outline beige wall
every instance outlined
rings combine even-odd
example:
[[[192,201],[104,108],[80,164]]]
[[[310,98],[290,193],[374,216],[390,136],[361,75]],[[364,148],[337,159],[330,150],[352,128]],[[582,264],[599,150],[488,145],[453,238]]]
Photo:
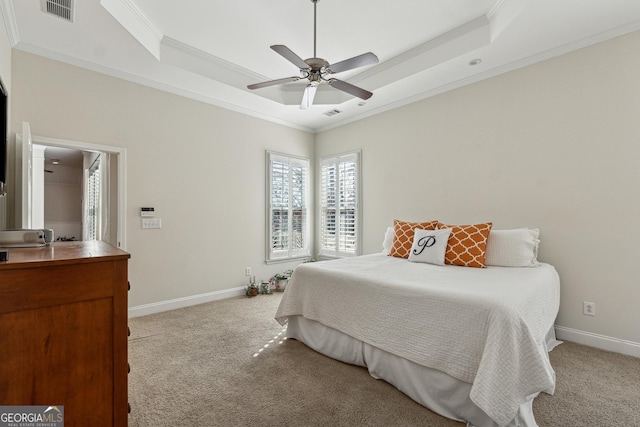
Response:
[[[6,88],[9,89],[11,86],[11,46],[8,35],[6,27],[3,20],[0,15],[0,75]]]
[[[77,164],[49,166],[45,165],[45,169],[52,170],[52,173],[44,173],[44,228],[54,230],[54,238],[82,240],[83,236],[82,232],[83,194],[83,167],[81,159]]]
[[[557,325],[640,344],[640,291],[633,266],[640,253],[640,204],[633,190],[640,179],[640,123],[640,58],[637,54],[640,32],[619,38],[316,135],[312,135],[18,51],[13,52],[13,130],[25,119],[37,135],[127,147],[127,248],[131,253],[132,306],[236,287],[244,284],[244,266],[251,266],[259,280],[289,265],[264,266],[264,149],[311,156],[315,147],[316,157],[362,148],[364,195],[364,253],[379,252],[384,231],[393,219],[436,219],[462,223],[491,220],[495,228],[540,227],[542,234],[541,259],[557,266],[562,282],[562,301]],[[163,222],[163,230],[140,230],[139,207],[154,206]],[[582,316],[582,301],[595,301],[597,317]]]
[[[122,147],[126,147],[127,165],[127,250],[132,254],[129,271],[131,284],[130,305],[135,306],[239,287],[246,283],[245,267],[252,267],[257,280],[266,279],[276,272],[290,268],[292,264],[265,265],[265,150],[280,151],[302,156],[313,156],[313,135],[198,102],[19,51],[13,51],[13,129],[20,129],[21,121],[29,121],[34,135]],[[155,206],[157,218],[162,218],[161,230],[141,230],[139,211],[141,206]]]
[[[367,253],[380,251],[384,231],[394,218],[413,220],[437,219],[452,223],[493,221],[496,229],[519,227],[540,227],[542,241],[539,258],[556,266],[561,278],[562,302],[556,325],[640,343],[640,290],[636,268],[640,253],[640,201],[637,195],[640,177],[640,31],[632,34],[509,73],[317,135],[316,152],[317,157],[362,148],[364,197],[364,248]],[[583,301],[596,302],[596,318],[582,315]]]
[[[6,28],[4,23],[4,19],[0,15],[0,76],[10,96],[12,95],[11,84],[11,46]],[[6,227],[6,197],[0,197],[0,230]]]

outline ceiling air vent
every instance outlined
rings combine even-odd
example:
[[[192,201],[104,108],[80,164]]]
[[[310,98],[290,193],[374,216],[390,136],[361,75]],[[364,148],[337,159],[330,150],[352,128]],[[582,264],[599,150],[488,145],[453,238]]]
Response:
[[[73,22],[74,0],[41,0],[41,7],[43,12],[56,16],[65,20],[69,22]]]
[[[330,117],[335,115],[338,114],[342,113],[342,111],[337,109],[332,109],[322,113],[325,115]]]

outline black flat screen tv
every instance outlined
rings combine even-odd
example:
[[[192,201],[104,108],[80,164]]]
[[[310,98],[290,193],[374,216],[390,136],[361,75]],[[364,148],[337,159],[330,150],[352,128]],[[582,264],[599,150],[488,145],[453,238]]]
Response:
[[[7,119],[8,121],[8,93],[2,82],[0,77],[0,197],[6,195],[7,177],[7,162],[8,128]]]

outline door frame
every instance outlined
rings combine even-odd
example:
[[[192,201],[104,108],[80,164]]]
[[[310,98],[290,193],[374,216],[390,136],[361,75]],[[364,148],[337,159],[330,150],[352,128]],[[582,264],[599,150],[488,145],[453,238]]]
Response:
[[[76,149],[82,151],[91,151],[102,152],[112,154],[117,156],[117,224],[117,246],[126,251],[126,153],[126,149],[122,147],[118,147],[71,140],[32,135],[31,137],[33,144],[62,148]]]

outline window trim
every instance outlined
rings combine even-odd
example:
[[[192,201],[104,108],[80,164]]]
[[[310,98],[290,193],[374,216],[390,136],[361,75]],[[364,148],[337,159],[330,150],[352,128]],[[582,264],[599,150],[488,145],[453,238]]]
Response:
[[[361,149],[323,157],[318,160],[317,167],[317,189],[316,202],[318,206],[316,210],[317,238],[317,248],[316,253],[318,259],[328,259],[354,257],[362,254],[362,197],[363,193],[362,188],[362,160]],[[342,158],[355,156],[356,170],[355,178],[356,180],[356,194],[355,231],[356,235],[355,244],[355,251],[351,252],[340,251],[338,244],[335,250],[330,251],[323,248],[322,210],[323,210],[322,197],[322,188],[323,184],[322,177],[322,168],[324,164],[334,159],[338,165]]]
[[[312,182],[313,172],[311,159],[307,157],[298,156],[267,150],[265,157],[265,174],[266,178],[265,199],[265,215],[266,219],[265,242],[265,259],[267,264],[286,262],[310,258],[313,246],[313,207]],[[306,213],[306,220],[304,225],[306,238],[306,244],[304,248],[297,250],[289,248],[286,255],[275,255],[271,245],[272,239],[272,174],[272,162],[278,158],[283,160],[292,161],[305,165],[307,169],[305,186],[305,194],[304,201]],[[289,230],[293,232],[292,222],[293,220],[292,215],[288,215]],[[294,238],[290,233],[290,242]],[[291,180],[289,180],[290,191],[291,191]],[[290,205],[289,212],[293,209]]]

